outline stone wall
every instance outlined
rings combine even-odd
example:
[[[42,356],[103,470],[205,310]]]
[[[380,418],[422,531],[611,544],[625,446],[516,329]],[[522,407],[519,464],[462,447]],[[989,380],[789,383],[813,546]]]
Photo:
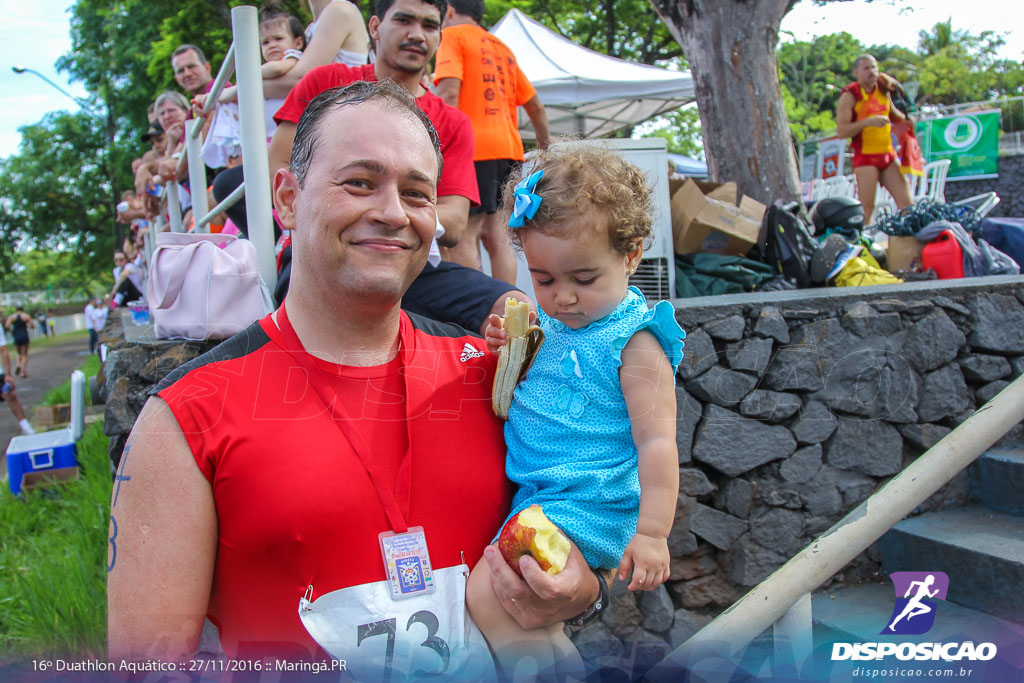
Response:
[[[690,299],[677,302],[677,317],[688,333],[677,384],[677,435],[681,483],[676,519],[669,543],[673,558],[669,582],[651,593],[630,594],[618,586],[611,611],[574,637],[581,650],[604,660],[624,658],[641,667],[678,645],[809,543],[1024,371],[1024,277],[1017,276],[846,289],[827,289]],[[843,570],[835,580],[854,582],[874,578],[880,566],[871,548]],[[965,502],[970,497],[963,473],[921,507],[925,509]],[[1021,440],[1024,430],[1019,424],[1005,441]]]
[[[603,665],[635,671],[661,658],[815,538],[1024,371],[1024,276],[996,277],[860,288],[809,290],[677,300],[677,317],[688,334],[677,384],[677,437],[681,483],[675,523],[668,543],[673,557],[669,582],[651,592],[631,593],[618,581],[608,611],[572,636],[583,655]],[[170,370],[211,346],[189,343],[121,344],[115,346],[105,362],[107,405],[106,430],[115,462],[148,389]],[[857,581],[876,576],[880,564],[871,549],[842,570],[835,580]],[[921,509],[963,502],[970,496],[962,473]],[[1020,425],[1007,436],[1007,441],[1022,439]]]
[[[1024,184],[1024,155],[1005,155],[998,158],[998,178],[962,181],[947,179],[944,193],[947,201],[952,202],[995,190],[1000,198],[1000,202],[989,215],[995,217],[1024,217],[1024,192],[1020,192]]]

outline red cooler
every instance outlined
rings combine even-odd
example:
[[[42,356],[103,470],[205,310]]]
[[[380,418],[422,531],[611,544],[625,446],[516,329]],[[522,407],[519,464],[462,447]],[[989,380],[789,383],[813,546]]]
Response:
[[[926,269],[931,268],[937,273],[939,279],[951,279],[964,277],[962,250],[953,231],[945,230],[933,241],[927,244],[922,248],[921,255],[922,267]]]

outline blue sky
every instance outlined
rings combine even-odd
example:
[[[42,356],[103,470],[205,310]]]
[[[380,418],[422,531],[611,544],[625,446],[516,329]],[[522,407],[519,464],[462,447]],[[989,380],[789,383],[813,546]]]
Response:
[[[1020,59],[1024,56],[1024,12],[1019,11],[1019,0],[910,0],[903,2],[888,0],[837,2],[822,7],[803,0],[787,16],[782,25],[784,41],[791,36],[800,39],[846,30],[866,44],[887,43],[915,47],[919,30],[928,30],[936,23],[952,17],[954,28],[979,33],[984,30],[995,30],[1004,34],[1008,44],[1004,51],[1004,57]],[[19,65],[38,70],[76,96],[87,94],[79,84],[70,84],[54,67],[55,60],[70,49],[67,8],[74,3],[70,0],[0,0],[0,26],[4,27],[4,40],[0,49],[0,157],[15,153],[20,139],[17,127],[38,121],[48,111],[76,109],[75,103],[32,74],[12,74],[11,65]]]

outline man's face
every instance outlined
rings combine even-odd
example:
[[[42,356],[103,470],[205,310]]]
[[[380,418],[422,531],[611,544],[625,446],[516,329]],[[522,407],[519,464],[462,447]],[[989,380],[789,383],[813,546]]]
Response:
[[[859,61],[854,71],[858,83],[872,90],[877,83],[879,72],[877,62],[874,58],[864,58]]]
[[[409,113],[376,100],[331,111],[321,120],[318,146],[314,151],[302,188],[289,171],[279,171],[275,181],[275,202],[286,228],[294,229],[292,287],[314,288],[324,297],[394,306],[424,265],[436,225],[436,184],[438,169],[437,157],[423,124]],[[364,134],[376,130],[387,134]]]
[[[441,37],[441,17],[437,7],[418,0],[397,0],[382,18],[371,17],[368,27],[375,42],[378,62],[390,69],[406,73],[419,73],[425,68],[436,51]]]
[[[116,252],[114,256],[114,260],[115,266],[120,267],[125,265],[126,261],[126,255],[122,252]]]
[[[171,62],[175,80],[181,88],[193,94],[201,94],[204,90],[206,85],[212,80],[210,64],[206,62],[201,62],[198,56],[194,50],[188,50],[173,57]]]

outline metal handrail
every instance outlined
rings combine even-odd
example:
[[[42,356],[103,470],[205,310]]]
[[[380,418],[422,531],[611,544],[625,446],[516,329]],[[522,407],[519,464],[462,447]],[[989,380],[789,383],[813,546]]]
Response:
[[[667,668],[686,667],[687,663],[710,652],[732,659],[757,636],[787,613],[796,604],[836,573],[978,457],[1014,426],[1024,420],[1024,377],[1022,375],[837,523],[670,654],[650,672],[656,677],[659,671],[664,674]]]
[[[206,225],[218,214],[228,209],[244,197],[245,191],[245,183],[243,182],[224,199],[214,207],[204,216],[195,222],[197,230]]]

